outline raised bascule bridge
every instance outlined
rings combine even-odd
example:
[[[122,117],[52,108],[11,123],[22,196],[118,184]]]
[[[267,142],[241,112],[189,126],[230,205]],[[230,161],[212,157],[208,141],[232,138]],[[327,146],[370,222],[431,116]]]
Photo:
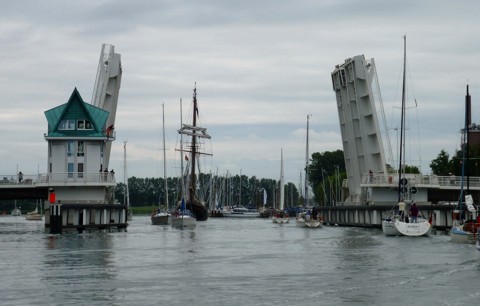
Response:
[[[424,214],[428,214],[432,219],[434,228],[441,229],[451,228],[452,222],[452,211],[459,200],[462,182],[460,177],[414,174],[407,174],[400,182],[398,173],[388,173],[387,168],[387,159],[393,161],[387,124],[385,118],[374,58],[367,60],[362,54],[345,60],[343,64],[336,65],[331,75],[333,89],[335,93],[347,175],[347,179],[342,184],[342,199],[333,206],[320,205],[320,209],[326,223],[350,226],[373,227],[381,227],[381,220],[390,211],[397,200],[399,188],[403,189],[404,199],[408,202],[416,201]],[[476,200],[480,199],[480,177],[469,177],[469,191]]]
[[[112,143],[115,139],[115,121],[122,71],[120,54],[115,53],[113,45],[104,44],[101,51],[91,104],[86,102],[75,87],[67,102],[45,111],[48,127],[44,137],[47,143],[48,156],[47,165],[48,173],[24,174],[21,182],[17,175],[0,175],[0,199],[43,199],[45,218],[45,227],[53,233],[72,230],[81,232],[87,230],[124,230],[127,226],[127,206],[116,202],[114,198],[114,190],[116,186],[115,173],[108,170]]]

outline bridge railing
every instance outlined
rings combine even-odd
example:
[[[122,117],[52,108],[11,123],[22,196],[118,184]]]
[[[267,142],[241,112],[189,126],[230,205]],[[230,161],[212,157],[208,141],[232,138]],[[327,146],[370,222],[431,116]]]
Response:
[[[32,185],[50,183],[115,183],[115,173],[106,172],[108,173],[102,172],[89,173],[87,172],[69,172],[65,173],[45,173],[41,174],[29,175],[23,174],[22,180],[18,174],[12,175],[0,175],[0,186],[9,185]]]
[[[30,185],[35,184],[38,180],[38,175],[26,175],[20,176],[16,174],[12,175],[0,175],[0,185],[20,185],[18,184],[25,185]]]
[[[419,185],[437,187],[444,187],[446,188],[451,187],[456,188],[460,188],[462,183],[462,178],[458,176],[441,176],[433,175],[411,174],[406,174],[405,178],[407,181],[409,186],[415,186]],[[367,174],[362,177],[362,184],[374,186],[381,186],[390,185],[394,187],[399,185],[399,179],[398,174]],[[469,177],[468,179],[469,187],[476,188],[480,188],[480,177]],[[463,179],[464,188],[466,188],[467,180],[466,178]]]

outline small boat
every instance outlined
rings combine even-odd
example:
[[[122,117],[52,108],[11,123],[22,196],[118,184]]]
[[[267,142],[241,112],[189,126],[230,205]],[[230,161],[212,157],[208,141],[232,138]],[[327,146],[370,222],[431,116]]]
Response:
[[[162,211],[160,207],[155,211],[153,212],[152,213],[151,219],[152,225],[170,225],[171,223],[171,215],[168,211],[169,208],[168,195],[167,177],[166,170],[166,159],[165,136],[165,125],[164,108],[164,104],[162,104],[163,126],[163,145],[164,173],[164,177],[165,195],[165,199],[166,207],[167,211]]]
[[[461,207],[461,202],[459,205],[460,210],[453,210],[453,224],[452,228],[450,232],[450,237],[452,242],[461,243],[475,244],[477,240],[476,236],[477,230],[480,226],[480,223],[478,223],[478,220],[473,220],[474,215],[476,215],[476,210],[473,204],[473,200],[471,195],[465,195],[465,203],[467,207],[467,213],[470,217],[469,220],[464,220],[461,218],[463,209]]]
[[[36,220],[36,221],[44,219],[42,214],[38,212],[38,206],[36,206],[35,210],[26,214],[26,220]]]
[[[11,213],[12,216],[21,216],[22,214],[20,209],[18,207],[17,209],[16,199],[15,201],[14,208]]]
[[[152,225],[169,225],[172,223],[171,220],[171,214],[167,212],[158,209],[152,213],[151,219]]]
[[[289,223],[289,215],[285,213],[282,210],[282,212],[274,214],[272,217],[272,221],[273,223],[282,224]]]
[[[393,218],[387,218],[384,220],[382,220],[382,230],[385,236],[399,236],[401,235],[399,231],[395,225],[395,222],[398,220],[398,216],[394,216]]]
[[[305,211],[307,212],[302,212],[298,213],[295,221],[297,227],[312,228],[321,228],[323,225],[323,221],[318,217],[316,213],[314,219],[309,211]],[[306,140],[305,173],[305,186],[304,201],[305,207],[308,207],[309,191],[309,120],[311,115],[309,113],[307,116]]]
[[[21,216],[22,214],[20,209],[16,208],[14,208],[11,213],[12,216]]]
[[[185,209],[186,210],[181,211],[177,211],[172,217],[171,222],[172,227],[179,228],[179,229],[190,228],[195,228],[196,226],[196,219],[192,214],[190,211]]]
[[[408,190],[407,186],[408,182],[404,172],[405,158],[405,113],[406,105],[405,106],[406,95],[406,35],[404,38],[403,82],[402,93],[401,122],[399,148],[399,167],[398,173],[399,177],[398,182],[398,197],[397,201],[390,212],[390,216],[382,220],[382,231],[387,236],[396,236],[400,235],[416,237],[419,236],[428,236],[431,230],[431,226],[430,221],[424,218],[417,217],[418,210],[414,201],[412,205],[415,209],[415,216],[412,211],[412,218],[405,214],[406,203],[403,201],[406,197]],[[395,207],[398,207],[398,215]]]
[[[468,228],[468,224],[469,223],[460,225],[456,226],[453,226],[450,232],[450,237],[452,242],[461,243],[473,244],[477,243],[477,238],[474,231],[473,230],[474,228],[478,230],[478,229],[479,228],[474,225],[472,227]]]
[[[179,229],[190,228],[195,228],[196,226],[196,219],[193,215],[190,210],[186,209],[185,201],[182,197],[181,205],[180,209],[174,212],[171,217],[171,223],[172,227],[179,228]]]
[[[223,217],[228,218],[258,218],[260,217],[260,213],[258,211],[249,209],[245,207],[241,206],[236,206],[238,207],[233,207],[232,209],[224,210],[223,213]]]
[[[280,181],[280,187],[279,185],[280,191],[280,195],[279,212],[273,215],[272,218],[272,222],[274,223],[281,224],[288,223],[289,221],[289,216],[284,211],[284,182],[283,161],[283,148],[281,151],[281,160]]]
[[[465,201],[463,204],[464,186],[465,177],[469,177],[468,172],[469,158],[467,152],[469,152],[469,123],[471,118],[469,118],[469,110],[471,107],[471,97],[469,93],[469,87],[467,84],[465,103],[465,126],[462,132],[462,153],[461,176],[461,186],[459,199],[456,208],[453,212],[452,219],[453,217],[453,225],[450,234],[451,240],[452,242],[461,243],[475,244],[477,240],[475,236],[480,225],[475,220],[477,213],[472,196],[470,193],[469,187],[468,183],[465,197]],[[465,206],[467,210],[464,210]],[[464,217],[466,214],[467,218]]]
[[[323,225],[323,221],[319,218],[313,218],[310,216],[312,215],[307,212],[302,212],[297,215],[296,222],[296,226],[298,227],[311,228],[321,228]]]

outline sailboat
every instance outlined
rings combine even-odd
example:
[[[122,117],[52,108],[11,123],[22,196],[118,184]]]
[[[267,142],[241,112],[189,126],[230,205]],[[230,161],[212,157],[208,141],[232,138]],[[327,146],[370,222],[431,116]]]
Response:
[[[465,204],[469,221],[461,218],[464,213],[463,197],[464,193],[464,181],[466,175],[468,183],[469,170],[468,172],[469,159],[468,156],[469,144],[469,132],[470,120],[471,98],[469,94],[469,87],[467,84],[467,91],[465,103],[465,127],[462,136],[463,136],[462,147],[462,167],[461,186],[459,199],[457,209],[454,210],[453,219],[453,225],[450,233],[451,241],[454,242],[475,244],[477,240],[476,235],[477,229],[480,225],[480,224],[476,223],[476,217],[477,213],[474,205],[472,196],[469,194],[469,185],[467,182],[467,193],[465,196]]]
[[[165,125],[164,108],[164,104],[162,104],[163,129],[163,150],[164,170],[164,174],[165,200],[166,210],[163,212],[160,206],[157,210],[153,212],[151,217],[151,221],[153,225],[171,225],[171,214],[167,211],[169,210],[168,193],[167,177],[166,170],[166,158],[165,135]]]
[[[302,212],[297,215],[296,220],[296,226],[300,227],[315,228],[319,228],[323,226],[322,221],[318,217],[316,213],[316,209],[314,206],[311,212],[309,209],[307,212]],[[305,178],[305,192],[304,196],[305,206],[306,210],[309,206],[308,201],[309,189],[308,185],[309,185],[308,181],[309,165],[309,120],[311,116],[309,113],[307,116],[306,145],[306,155]]]
[[[193,96],[193,120],[192,125],[182,124],[180,130],[177,132],[182,136],[181,145],[181,161],[183,165],[183,152],[190,152],[190,157],[188,160],[190,164],[190,178],[188,184],[188,197],[185,203],[183,193],[184,190],[183,167],[182,165],[182,198],[180,210],[176,211],[177,217],[179,214],[183,215],[190,212],[196,221],[206,221],[208,218],[208,210],[206,206],[196,195],[196,163],[197,155],[200,154],[199,149],[199,139],[211,139],[211,136],[207,133],[207,129],[202,127],[197,126],[198,106],[197,100],[196,85],[195,85]],[[183,148],[183,135],[191,136],[190,150],[184,151]],[[174,217],[172,220],[172,225],[177,222]],[[201,153],[207,155],[212,155],[208,153]]]
[[[17,209],[17,204],[15,199],[14,206],[14,208],[11,213],[12,216],[21,216],[22,214],[20,209],[18,207]]]
[[[128,177],[127,170],[127,166],[126,147],[126,140],[124,143],[124,182],[125,186],[124,193],[124,202],[127,206],[127,221],[133,220],[132,219],[133,215],[132,211],[130,207],[129,194]]]
[[[37,202],[35,210],[31,212],[27,212],[26,216],[26,220],[32,220],[36,221],[41,220],[43,219],[43,215],[38,211],[38,202]]]
[[[407,216],[395,214],[395,210],[391,209],[392,216],[383,220],[382,221],[382,230],[385,235],[390,236],[396,236],[400,235],[411,236],[421,236],[428,235],[431,230],[431,225],[429,221],[423,218],[410,218]],[[406,36],[404,36],[404,50],[403,73],[402,101],[401,114],[401,126],[399,150],[399,166],[398,197],[396,206],[398,205],[400,211],[404,211],[406,205],[403,201],[407,192],[407,188],[406,186],[408,182],[405,176],[403,164],[405,164],[405,153],[404,155],[405,147],[405,113],[406,105],[405,107],[406,83]],[[412,206],[417,204],[413,202]]]
[[[281,161],[280,180],[280,184],[279,189],[280,187],[280,193],[279,210],[272,218],[272,222],[275,223],[281,224],[288,223],[289,221],[289,216],[284,211],[284,184],[283,153],[283,149],[281,149]]]
[[[232,207],[225,208],[222,213],[224,218],[256,218],[260,217],[260,212],[255,209],[251,208],[248,208],[242,205],[242,190],[241,186],[242,184],[241,182],[242,174],[240,170],[239,183],[239,193],[238,204]]]

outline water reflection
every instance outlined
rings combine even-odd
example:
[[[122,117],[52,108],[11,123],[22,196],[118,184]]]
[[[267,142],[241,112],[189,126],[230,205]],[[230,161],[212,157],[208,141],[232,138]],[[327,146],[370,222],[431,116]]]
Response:
[[[195,230],[178,230],[171,227],[152,226],[149,216],[140,217],[135,216],[127,233],[95,233],[50,235],[25,221],[0,218],[0,239],[1,257],[0,294],[3,305],[183,305],[187,304],[202,305],[331,305],[335,304],[370,305],[409,304],[453,304],[455,298],[462,295],[464,304],[475,305],[478,299],[476,282],[465,282],[478,276],[480,253],[471,245],[453,245],[446,236],[436,236],[423,239],[410,239],[406,237],[385,237],[380,231],[326,226],[317,230],[299,228],[292,224],[277,225],[268,220],[212,220],[198,224]]]
[[[101,233],[86,233],[82,234],[72,233],[65,233],[60,235],[45,235],[44,239],[45,249],[41,266],[41,279],[42,283],[46,284],[50,298],[54,301],[64,300],[67,296],[73,301],[81,301],[87,304],[111,301],[115,296],[115,287],[108,287],[109,281],[116,278],[118,268],[113,260],[113,246],[111,234]],[[59,292],[58,288],[63,288]]]

